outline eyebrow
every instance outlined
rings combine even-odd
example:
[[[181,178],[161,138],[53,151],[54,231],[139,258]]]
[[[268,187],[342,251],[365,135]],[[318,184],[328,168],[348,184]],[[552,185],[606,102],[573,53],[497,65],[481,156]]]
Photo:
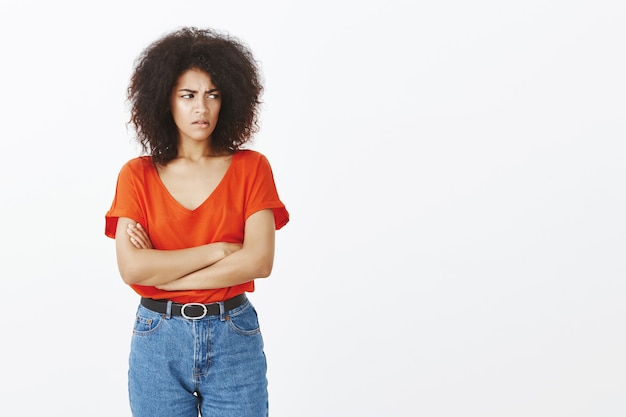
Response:
[[[195,90],[184,88],[182,88],[177,91],[179,92],[187,92],[197,94],[198,92],[199,91]],[[216,92],[220,92],[218,88],[214,88],[205,92],[207,93],[207,94]]]

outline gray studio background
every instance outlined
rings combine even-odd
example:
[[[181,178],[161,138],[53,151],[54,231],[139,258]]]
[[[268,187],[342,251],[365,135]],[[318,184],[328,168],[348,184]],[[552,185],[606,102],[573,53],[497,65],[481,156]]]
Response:
[[[104,214],[110,205],[119,168],[138,151],[126,126],[125,92],[134,58],[151,40],[183,25],[212,26],[246,40],[260,62],[266,80],[261,131],[252,145],[271,161],[279,191],[291,214],[291,222],[277,234],[277,253],[273,277],[259,282],[252,298],[259,311],[269,365],[271,415],[275,417],[621,417],[626,415],[625,305],[626,113],[625,3],[620,1],[315,1],[193,1],[72,2],[5,1],[0,5],[2,156],[0,167],[1,307],[0,414],[27,416],[129,416],[126,385],[127,354],[137,297],[118,277],[113,241],[104,236]]]

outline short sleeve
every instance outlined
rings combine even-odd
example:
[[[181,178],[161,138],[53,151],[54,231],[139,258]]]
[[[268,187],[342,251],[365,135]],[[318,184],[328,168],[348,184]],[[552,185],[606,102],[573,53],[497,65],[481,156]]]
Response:
[[[284,204],[279,197],[271,167],[267,158],[263,155],[259,154],[255,172],[252,176],[249,186],[249,193],[245,211],[245,217],[246,219],[255,212],[265,209],[272,209],[274,214],[275,226],[277,231],[289,222],[289,214]]]
[[[117,223],[119,217],[125,217],[130,218],[138,222],[145,224],[145,212],[142,208],[140,196],[141,181],[138,177],[139,170],[137,168],[137,164],[133,164],[130,161],[122,167],[118,176],[114,197],[110,208],[105,215],[105,235],[111,238],[115,238]]]

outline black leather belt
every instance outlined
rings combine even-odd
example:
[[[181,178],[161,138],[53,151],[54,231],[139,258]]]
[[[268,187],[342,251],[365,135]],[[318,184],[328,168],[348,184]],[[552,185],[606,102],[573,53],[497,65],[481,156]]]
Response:
[[[219,303],[204,304],[198,303],[188,303],[184,304],[178,303],[172,303],[170,315],[175,316],[181,316],[190,319],[200,319],[206,316],[221,315]],[[152,311],[163,314],[167,313],[168,300],[157,300],[141,297],[141,305]],[[224,306],[224,312],[231,310],[243,304],[248,299],[244,293],[227,300],[223,302]]]

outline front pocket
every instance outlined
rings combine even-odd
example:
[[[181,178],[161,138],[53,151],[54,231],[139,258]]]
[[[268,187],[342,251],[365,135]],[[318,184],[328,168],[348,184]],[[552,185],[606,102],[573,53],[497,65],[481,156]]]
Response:
[[[152,312],[144,308],[140,308],[137,312],[134,324],[133,331],[134,335],[146,335],[154,333],[158,328],[162,320],[162,316],[158,313]]]
[[[252,305],[248,305],[248,307],[230,316],[228,322],[231,329],[241,335],[248,336],[258,334],[260,333],[260,327],[256,310]]]

